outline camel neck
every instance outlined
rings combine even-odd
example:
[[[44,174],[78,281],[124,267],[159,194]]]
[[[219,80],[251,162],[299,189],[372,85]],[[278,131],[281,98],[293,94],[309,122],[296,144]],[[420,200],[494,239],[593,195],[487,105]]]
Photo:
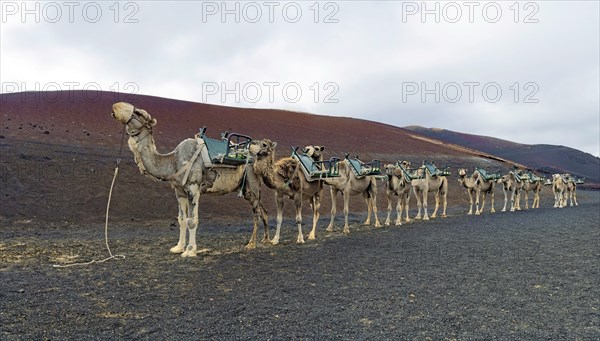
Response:
[[[151,133],[144,138],[137,140],[133,137],[130,137],[129,141],[129,145],[135,157],[135,161],[141,172],[157,180],[167,181],[171,175],[175,174],[175,168],[172,162],[172,160],[165,155],[157,152],[154,139]]]
[[[460,179],[464,187],[468,188],[472,188],[475,187],[475,183],[476,183],[475,179],[473,177],[461,176],[461,178]]]

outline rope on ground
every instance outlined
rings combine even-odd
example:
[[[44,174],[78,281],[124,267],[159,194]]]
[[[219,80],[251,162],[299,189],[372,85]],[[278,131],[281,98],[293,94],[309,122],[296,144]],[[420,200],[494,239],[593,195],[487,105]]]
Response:
[[[100,263],[105,262],[112,259],[123,259],[126,257],[123,255],[113,255],[109,245],[108,238],[108,224],[110,205],[114,184],[118,174],[119,166],[121,160],[120,158],[122,150],[123,140],[125,129],[124,127],[121,143],[121,147],[119,153],[119,158],[117,158],[117,162],[114,173],[109,192],[105,218],[105,227],[104,231],[105,237],[105,243],[107,250],[109,254],[109,257],[99,260],[93,260],[88,262],[74,263],[61,265],[59,264],[54,264],[53,267],[58,268],[65,268],[69,267],[78,266],[89,265],[95,263]]]

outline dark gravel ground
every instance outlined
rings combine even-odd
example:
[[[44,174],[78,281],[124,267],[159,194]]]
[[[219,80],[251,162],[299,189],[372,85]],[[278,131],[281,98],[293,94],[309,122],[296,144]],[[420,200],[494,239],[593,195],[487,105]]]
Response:
[[[170,220],[131,224],[113,223],[110,228],[111,246],[115,254],[124,254],[127,258],[93,265],[58,269],[51,265],[104,258],[103,225],[63,226],[24,221],[4,222],[0,230],[0,340],[90,339],[192,339],[369,339],[487,339],[600,340],[600,206],[597,193],[590,193],[587,203],[580,193],[580,206],[561,209],[544,208],[519,212],[465,216],[456,208],[448,218],[378,229],[360,226],[361,215],[352,216],[351,236],[319,230],[318,241],[295,246],[295,230],[289,221],[283,231],[284,244],[247,251],[240,250],[249,236],[249,223],[223,224],[201,230],[199,247],[209,248],[195,259],[183,259],[167,251],[176,241],[177,232]],[[326,216],[319,225],[327,225]]]

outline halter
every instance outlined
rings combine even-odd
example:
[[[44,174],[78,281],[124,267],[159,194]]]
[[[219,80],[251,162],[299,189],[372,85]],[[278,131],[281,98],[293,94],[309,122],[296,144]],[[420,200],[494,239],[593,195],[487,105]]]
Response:
[[[148,120],[142,120],[137,117],[142,116],[138,113],[137,112],[137,108],[133,107],[133,112],[129,119],[125,122],[125,126],[129,123],[134,119],[140,123],[145,127],[148,129],[148,133],[142,138],[140,139],[136,139],[136,143],[139,143],[145,139],[150,135],[152,134],[153,127],[152,126]],[[141,134],[141,130],[138,130],[137,133],[133,134],[128,131],[127,134],[132,138],[139,136]]]

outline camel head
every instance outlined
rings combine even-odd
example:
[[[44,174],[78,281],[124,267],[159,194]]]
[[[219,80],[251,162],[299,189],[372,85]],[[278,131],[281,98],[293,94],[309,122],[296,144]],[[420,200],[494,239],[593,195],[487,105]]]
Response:
[[[324,146],[306,146],[304,149],[304,153],[316,161],[320,161],[323,160],[323,152],[325,148]]]
[[[126,126],[127,132],[130,136],[137,136],[144,128],[150,130],[157,124],[157,120],[151,117],[145,110],[137,108],[128,103],[123,102],[114,103],[113,105],[112,117]]]
[[[459,168],[461,169],[458,169],[458,174],[460,178],[461,178],[465,177],[467,173],[467,169],[463,168]]]
[[[263,156],[261,157],[272,155],[274,154],[274,150],[277,145],[277,142],[272,141],[268,139],[261,140],[254,140],[250,143],[249,148],[249,152],[254,155],[259,156]]]
[[[410,169],[411,167],[411,162],[405,160],[398,163],[405,169]]]

